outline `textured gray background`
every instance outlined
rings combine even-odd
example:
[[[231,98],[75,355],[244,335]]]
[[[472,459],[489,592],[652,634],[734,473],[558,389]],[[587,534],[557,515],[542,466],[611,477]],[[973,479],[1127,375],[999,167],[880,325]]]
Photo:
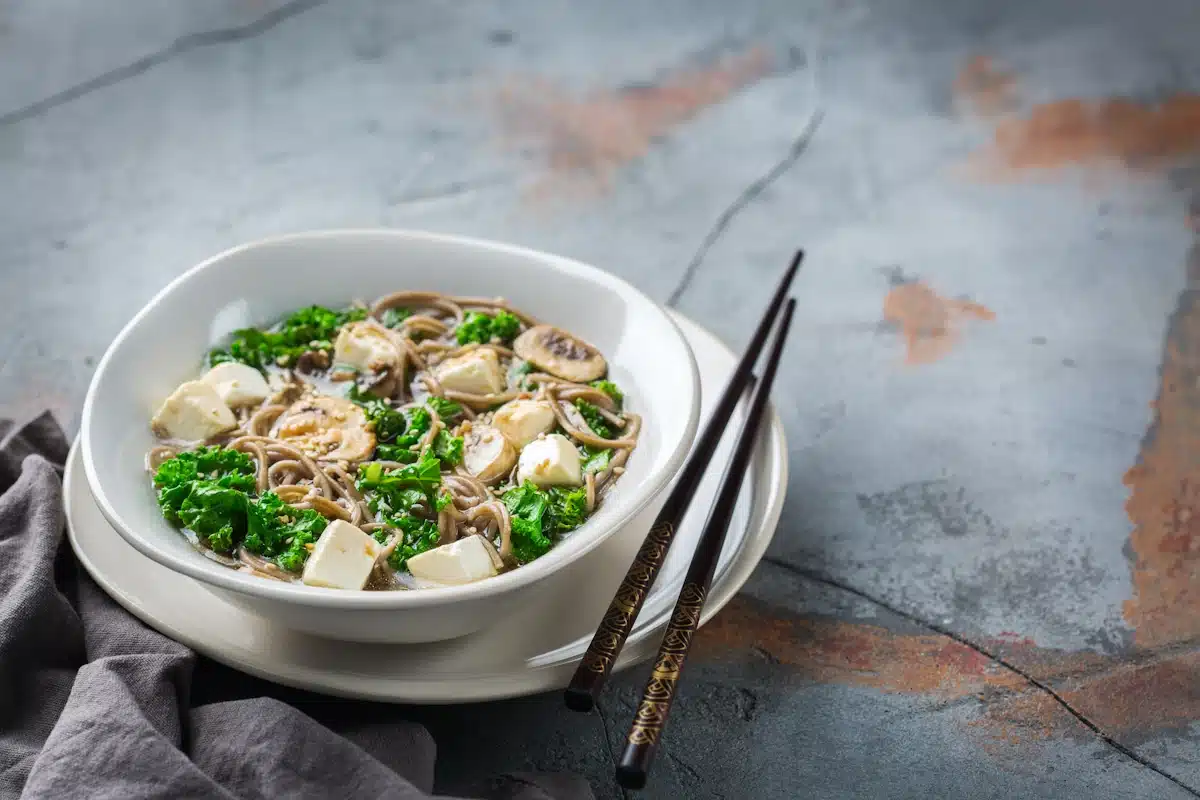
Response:
[[[734,606],[705,633],[647,797],[1188,797],[1198,788],[1195,625],[1173,617],[1166,634],[1142,634],[1122,605],[1136,594],[1124,475],[1148,444],[1170,316],[1187,310],[1190,172],[1175,170],[1047,170],[1000,182],[970,176],[961,167],[992,140],[995,120],[965,108],[953,85],[972,56],[989,55],[1018,77],[1015,116],[1057,99],[1125,96],[1145,105],[1200,86],[1200,7],[1191,2],[1015,2],[904,0],[594,2],[347,2],[11,0],[0,7],[0,266],[0,411],[24,418],[47,406],[74,432],[92,366],[124,321],[173,276],[210,254],[260,236],[318,227],[411,227],[505,239],[586,260],[619,274],[740,347],[790,251],[807,247],[795,332],[776,396],[791,442],[791,486],[783,521],[768,558]],[[600,717],[569,715],[555,695],[469,708],[414,710],[439,740],[441,789],[464,793],[493,771],[528,766],[585,772],[601,797],[613,797],[611,752],[628,720],[644,673],[635,670],[605,696]],[[883,300],[899,275],[986,305],[996,319],[965,322],[953,350],[931,364],[906,365],[904,339],[883,321]],[[725,86],[719,64],[758,64],[768,65]],[[1169,578],[1186,597],[1192,561],[1180,555]],[[1180,435],[1181,480],[1191,474],[1187,430]],[[296,696],[318,716],[322,702]]]

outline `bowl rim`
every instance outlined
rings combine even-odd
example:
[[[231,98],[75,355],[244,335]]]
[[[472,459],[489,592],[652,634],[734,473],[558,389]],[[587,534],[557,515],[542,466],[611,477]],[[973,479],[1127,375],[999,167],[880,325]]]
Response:
[[[624,279],[581,261],[535,249],[488,239],[412,229],[384,228],[341,228],[300,231],[260,238],[228,248],[190,267],[157,292],[126,324],[107,347],[94,372],[84,401],[79,439],[87,483],[104,517],[130,545],[146,556],[180,574],[221,589],[261,599],[324,608],[391,610],[428,607],[504,594],[532,584],[592,551],[647,507],[676,475],[688,454],[698,428],[700,409],[700,377],[695,357],[683,333],[666,309]],[[359,236],[384,237],[461,245],[525,257],[604,285],[644,302],[648,310],[667,323],[687,357],[687,366],[692,379],[688,415],[683,434],[661,468],[650,475],[631,493],[623,512],[606,526],[588,531],[570,558],[542,558],[520,568],[482,581],[410,591],[375,592],[343,590],[284,583],[247,576],[214,563],[207,564],[160,549],[130,527],[105,493],[92,453],[92,421],[98,384],[121,345],[163,299],[200,272],[240,253],[273,244]]]

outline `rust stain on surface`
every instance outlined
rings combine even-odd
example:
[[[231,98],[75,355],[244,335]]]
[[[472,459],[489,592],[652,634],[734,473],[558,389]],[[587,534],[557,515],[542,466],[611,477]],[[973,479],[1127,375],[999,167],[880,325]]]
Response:
[[[1129,541],[1134,554],[1133,575],[1134,597],[1125,603],[1124,617],[1135,630],[1135,643],[1141,647],[1153,647],[1196,638],[1200,631],[1200,473],[1200,289],[1186,288],[1181,294],[1166,337],[1158,395],[1153,404],[1154,421],[1142,444],[1137,464],[1126,473],[1125,482],[1131,491],[1125,506],[1134,528]],[[1193,246],[1187,270],[1188,286],[1200,286],[1200,244]]]
[[[987,321],[995,319],[995,314],[983,305],[973,302],[942,297],[922,281],[911,281],[894,286],[884,298],[883,315],[885,321],[898,327],[906,342],[906,363],[913,365],[927,364],[946,356],[959,341],[962,321],[970,318]]]
[[[754,47],[698,67],[677,70],[652,85],[594,90],[577,97],[544,79],[510,82],[499,91],[495,102],[506,144],[516,148],[534,147],[546,160],[547,177],[535,186],[535,196],[569,186],[590,191],[606,189],[619,169],[644,156],[656,141],[707,108],[717,104],[772,72],[773,59],[765,48]]]
[[[956,102],[967,109],[983,116],[994,116],[1012,110],[1016,107],[1018,98],[1016,79],[1011,73],[997,66],[989,56],[979,55],[970,59],[960,71],[954,83],[953,90]]]
[[[1120,98],[1091,100],[1065,99],[1038,105],[1022,116],[1000,120],[995,127],[992,143],[972,162],[977,176],[994,180],[1013,179],[1028,171],[1055,169],[1072,166],[1099,167],[1109,166],[1134,171],[1158,170],[1200,152],[1200,95],[1180,94],[1156,103],[1146,103]]]
[[[746,596],[738,596],[697,634],[693,647],[696,658],[717,660],[757,653],[809,680],[870,688],[890,693],[913,694],[950,702],[975,695],[983,704],[981,715],[969,724],[987,746],[1028,744],[1063,735],[1086,737],[1091,734],[1053,698],[978,651],[942,635],[897,633],[879,626],[790,614]],[[1054,688],[1064,700],[1107,733],[1136,744],[1164,730],[1181,729],[1200,716],[1200,653],[1170,654],[1140,664],[1123,664],[1115,658],[1091,652],[1071,652],[1038,647],[1031,639],[1004,633],[983,643],[985,647]]]
[[[1020,678],[969,647],[939,635],[899,635],[877,626],[816,618],[777,616],[759,602],[739,596],[702,628],[694,643],[699,657],[718,658],[724,655],[757,651],[813,680],[869,687],[890,692],[929,694],[945,699],[955,699],[980,692],[986,688],[1016,688],[1024,684]]]

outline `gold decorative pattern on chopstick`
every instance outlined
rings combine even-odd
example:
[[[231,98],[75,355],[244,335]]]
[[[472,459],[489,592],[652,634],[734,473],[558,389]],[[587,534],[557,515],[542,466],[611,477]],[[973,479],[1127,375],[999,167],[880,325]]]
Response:
[[[688,651],[692,637],[699,626],[701,614],[707,591],[703,586],[693,582],[686,582],[682,590],[675,611],[667,627],[656,663],[628,737],[628,742],[633,745],[655,745],[663,729]]]
[[[670,522],[660,521],[651,528],[613,599],[582,662],[583,668],[592,673],[605,674],[610,670],[618,655],[624,641],[664,559],[676,529]]]

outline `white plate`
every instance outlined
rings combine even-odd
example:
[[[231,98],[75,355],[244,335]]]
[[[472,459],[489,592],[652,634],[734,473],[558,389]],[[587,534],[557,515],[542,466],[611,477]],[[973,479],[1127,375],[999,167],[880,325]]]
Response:
[[[81,562],[94,579],[126,609],[152,627],[221,663],[278,683],[341,696],[404,703],[454,703],[506,698],[564,687],[660,505],[657,503],[587,556],[540,583],[523,612],[496,620],[481,632],[441,643],[389,645],[335,642],[292,631],[227,604],[195,581],[173,572],[139,553],[113,530],[92,499],[76,446],[69,458],[63,487],[70,542]],[[773,413],[762,431],[751,472],[747,477],[702,619],[706,621],[736,594],[760,560],[773,535],[782,508],[787,482],[787,452],[781,422]],[[711,468],[617,664],[618,671],[652,656],[658,645],[722,471]],[[703,387],[703,420],[736,362],[734,355],[713,336],[682,317],[675,316],[696,355]],[[730,455],[736,418],[713,463],[724,464]]]

